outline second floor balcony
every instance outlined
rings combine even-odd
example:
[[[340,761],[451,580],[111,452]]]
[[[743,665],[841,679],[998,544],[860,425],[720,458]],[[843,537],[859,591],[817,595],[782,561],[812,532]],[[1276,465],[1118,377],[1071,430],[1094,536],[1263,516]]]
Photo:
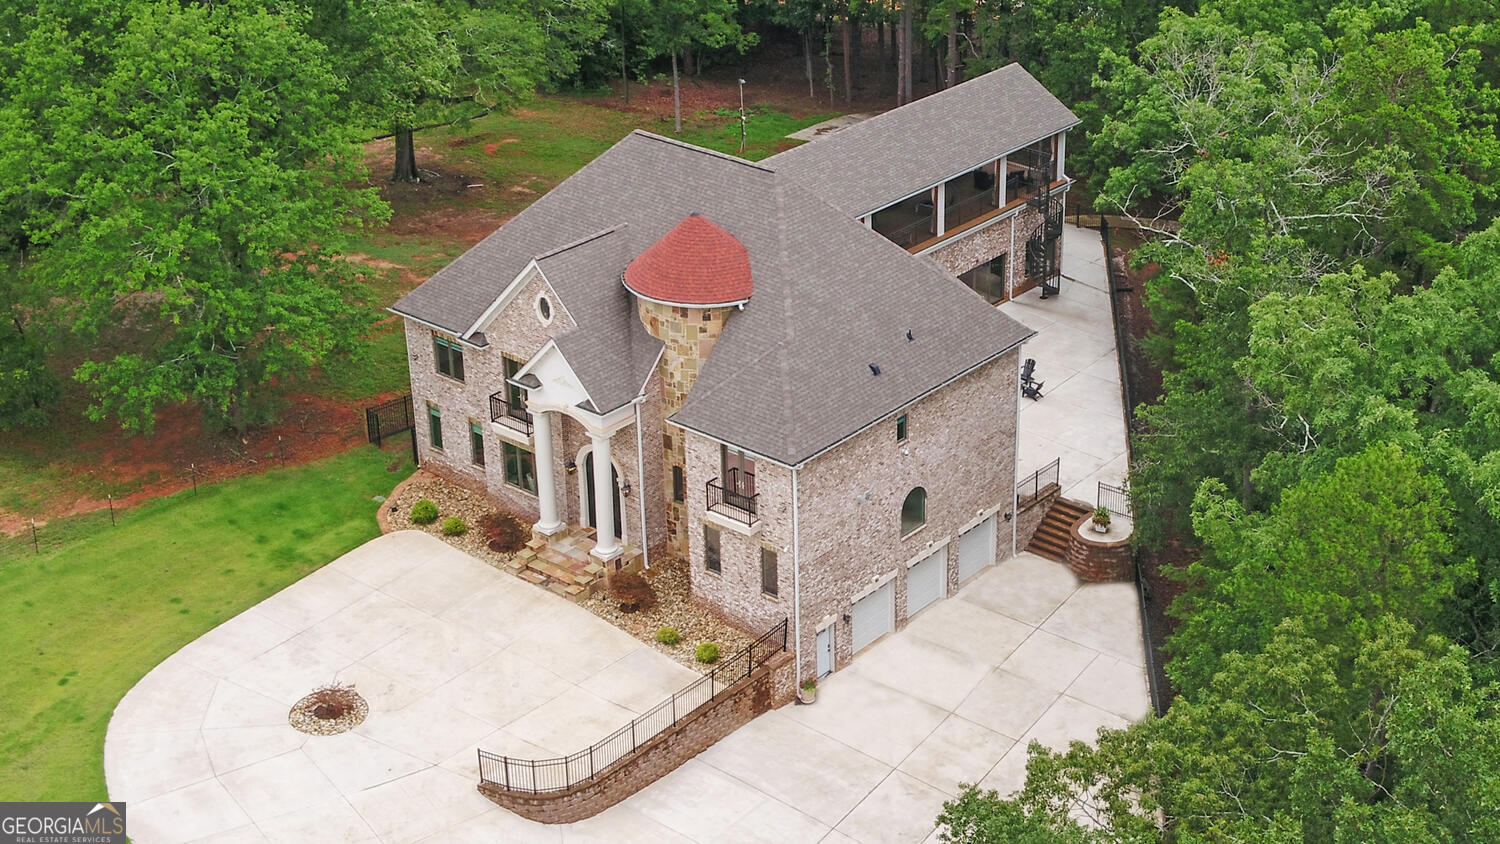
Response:
[[[912,252],[921,252],[972,229],[989,220],[1020,208],[1040,195],[1063,184],[1064,178],[1054,154],[1055,138],[1046,138],[868,215],[869,223],[875,231]]]
[[[738,469],[730,469],[721,477],[710,479],[706,485],[707,508],[710,512],[729,517],[748,526],[754,525],[758,519],[758,495],[754,490],[754,475],[741,474]]]
[[[493,422],[504,424],[529,436],[533,429],[532,415],[525,409],[524,402],[519,396],[509,395],[509,389],[496,392],[490,396],[491,417]]]

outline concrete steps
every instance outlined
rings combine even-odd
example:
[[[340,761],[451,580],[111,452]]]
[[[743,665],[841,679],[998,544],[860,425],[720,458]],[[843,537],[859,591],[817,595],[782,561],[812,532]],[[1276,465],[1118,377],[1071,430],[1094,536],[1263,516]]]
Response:
[[[1069,536],[1075,522],[1092,510],[1086,504],[1059,497],[1049,509],[1026,550],[1039,556],[1056,561],[1063,561],[1066,557],[1069,545]]]

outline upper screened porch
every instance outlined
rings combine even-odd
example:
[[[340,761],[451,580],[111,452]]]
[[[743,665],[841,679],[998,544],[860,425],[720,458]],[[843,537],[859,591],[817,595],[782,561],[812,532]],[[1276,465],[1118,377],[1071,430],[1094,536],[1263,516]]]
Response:
[[[1060,132],[1001,156],[913,194],[863,217],[865,223],[891,241],[914,253],[924,252],[1000,216],[1013,212],[1045,193],[1063,186],[1068,182],[1064,172],[1065,133]]]

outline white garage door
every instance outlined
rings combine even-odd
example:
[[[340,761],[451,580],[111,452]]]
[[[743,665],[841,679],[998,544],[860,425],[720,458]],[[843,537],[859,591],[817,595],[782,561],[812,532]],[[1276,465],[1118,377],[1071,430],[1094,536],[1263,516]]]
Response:
[[[946,590],[947,546],[944,546],[926,558],[908,568],[908,617],[913,616],[928,605],[944,596]]]
[[[852,629],[853,651],[858,652],[884,634],[892,631],[894,627],[894,596],[893,583],[889,582],[867,596],[855,602],[852,614]]]
[[[960,535],[958,546],[958,579],[961,584],[990,565],[995,561],[995,518],[991,516],[970,530]]]

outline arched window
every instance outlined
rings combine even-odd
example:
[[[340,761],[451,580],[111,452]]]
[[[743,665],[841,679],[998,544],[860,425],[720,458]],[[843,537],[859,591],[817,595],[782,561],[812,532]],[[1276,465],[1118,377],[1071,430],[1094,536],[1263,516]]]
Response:
[[[924,525],[926,520],[925,509],[926,491],[921,487],[916,487],[909,492],[903,503],[901,511],[901,531],[902,537],[908,535]]]

